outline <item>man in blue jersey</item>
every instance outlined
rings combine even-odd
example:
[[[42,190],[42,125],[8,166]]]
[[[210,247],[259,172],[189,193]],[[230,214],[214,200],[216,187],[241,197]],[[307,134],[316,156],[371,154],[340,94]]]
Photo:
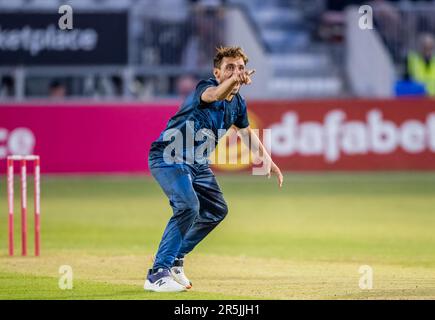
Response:
[[[214,78],[200,81],[192,94],[188,96],[179,110],[169,121],[165,129],[157,140],[152,143],[149,156],[149,166],[151,173],[160,185],[170,202],[173,212],[164,232],[152,267],[149,271],[143,289],[158,292],[177,292],[189,289],[192,285],[184,273],[183,258],[222,221],[228,212],[228,208],[215,177],[208,164],[207,157],[216,145],[223,132],[233,127],[252,151],[262,155],[263,166],[267,175],[276,174],[280,188],[284,179],[279,169],[274,163],[258,137],[249,127],[246,104],[239,92],[242,85],[249,85],[254,70],[246,70],[248,58],[240,47],[219,47],[214,60]]]

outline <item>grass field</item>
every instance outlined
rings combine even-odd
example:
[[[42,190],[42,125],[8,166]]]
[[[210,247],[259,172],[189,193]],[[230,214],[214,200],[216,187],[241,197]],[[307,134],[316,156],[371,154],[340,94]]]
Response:
[[[0,299],[435,299],[435,173],[382,173],[378,174],[287,174],[284,187],[279,191],[276,181],[254,176],[220,176],[219,180],[230,208],[230,213],[224,221],[186,260],[186,272],[193,282],[193,289],[186,293],[162,294],[143,292],[144,277],[165,225],[171,213],[166,199],[156,183],[148,177],[67,177],[43,176],[42,191],[42,257],[7,257],[7,210],[4,175],[0,187]],[[73,290],[60,290],[58,286],[60,265],[69,265],[73,268],[74,286]],[[373,290],[361,290],[358,285],[361,275],[357,272],[361,265],[370,265],[374,270]],[[16,254],[20,250],[18,210],[16,218]],[[31,219],[29,225],[30,232],[34,224]],[[33,240],[28,251],[33,252]]]

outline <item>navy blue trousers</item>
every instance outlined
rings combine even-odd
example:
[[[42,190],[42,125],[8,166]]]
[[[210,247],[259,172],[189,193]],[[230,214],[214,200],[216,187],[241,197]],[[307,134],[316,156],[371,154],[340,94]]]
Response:
[[[161,187],[168,198],[173,211],[173,214],[166,227],[161,240],[154,262],[153,269],[164,268],[169,268],[173,266],[175,258],[182,258],[188,253],[218,225],[224,218],[227,215],[228,209],[219,186],[213,173],[207,164],[197,164],[193,165],[181,163],[177,164],[167,164],[162,160],[154,160],[149,162],[150,171]]]

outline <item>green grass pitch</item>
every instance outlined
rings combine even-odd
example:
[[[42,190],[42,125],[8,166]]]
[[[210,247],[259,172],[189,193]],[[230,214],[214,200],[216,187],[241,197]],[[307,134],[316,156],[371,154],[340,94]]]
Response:
[[[42,255],[38,258],[33,257],[33,220],[29,219],[29,257],[20,257],[19,200],[16,199],[16,256],[12,258],[7,256],[7,208],[5,183],[0,183],[0,299],[435,299],[435,173],[391,173],[331,174],[286,174],[284,188],[278,189],[275,179],[246,175],[218,176],[230,209],[229,216],[186,259],[186,272],[193,282],[193,288],[189,292],[174,294],[158,294],[143,291],[144,277],[171,211],[167,200],[155,182],[147,176],[98,177],[42,176]],[[61,290],[58,285],[60,265],[71,265],[73,272],[73,290]],[[373,290],[361,290],[358,284],[361,276],[358,272],[360,265],[370,265],[373,271]],[[31,205],[28,216],[34,213]]]

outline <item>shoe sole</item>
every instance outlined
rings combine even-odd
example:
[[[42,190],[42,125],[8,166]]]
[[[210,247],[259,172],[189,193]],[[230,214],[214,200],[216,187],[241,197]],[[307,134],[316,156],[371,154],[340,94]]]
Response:
[[[144,285],[144,289],[145,291],[156,292],[163,292],[167,293],[176,292],[181,292],[186,291],[186,289],[183,285],[183,288],[178,289],[174,290],[160,290],[153,288],[151,283],[147,280]]]

